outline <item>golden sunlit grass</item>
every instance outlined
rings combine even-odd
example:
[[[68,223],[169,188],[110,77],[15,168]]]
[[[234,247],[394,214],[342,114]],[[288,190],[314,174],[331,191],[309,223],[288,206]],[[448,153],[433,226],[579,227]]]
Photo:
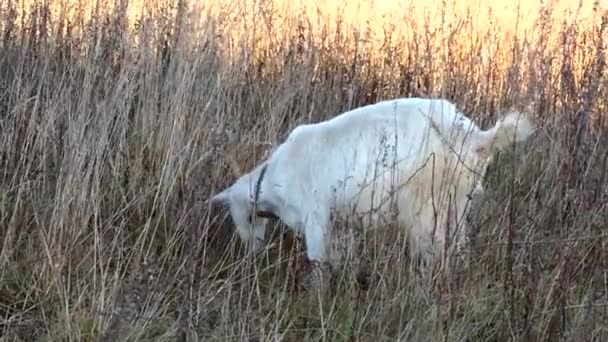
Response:
[[[233,340],[490,341],[518,340],[569,341],[608,341],[608,204],[606,127],[608,12],[597,2],[583,2],[582,14],[565,16],[549,7],[523,13],[515,31],[513,12],[500,11],[495,5],[490,21],[485,1],[473,4],[474,13],[454,15],[455,5],[428,2],[428,17],[417,10],[393,10],[392,4],[363,2],[358,13],[353,2],[338,12],[331,5],[317,13],[314,2],[303,11],[298,2],[284,2],[98,1],[7,1],[0,2],[0,335],[3,341]],[[255,262],[245,259],[225,212],[209,212],[204,200],[234,180],[228,160],[247,171],[297,124],[321,120],[353,107],[399,96],[445,96],[485,127],[510,106],[529,107],[540,128],[532,140],[515,153],[501,153],[486,178],[487,195],[475,205],[471,235],[473,250],[471,270],[429,284],[416,277],[407,260],[400,232],[388,230],[369,238],[361,271],[345,265],[343,274],[334,275],[332,290],[320,297],[300,287],[302,243],[291,235],[270,234],[275,246]]]

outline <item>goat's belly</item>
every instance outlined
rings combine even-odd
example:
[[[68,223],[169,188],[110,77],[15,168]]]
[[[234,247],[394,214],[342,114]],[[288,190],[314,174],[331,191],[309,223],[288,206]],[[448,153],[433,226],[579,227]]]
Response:
[[[388,224],[394,221],[399,214],[398,195],[393,191],[378,189],[364,189],[344,200],[344,199],[338,203],[333,207],[332,214],[333,219],[354,224],[362,224],[366,226],[373,225],[381,225]]]

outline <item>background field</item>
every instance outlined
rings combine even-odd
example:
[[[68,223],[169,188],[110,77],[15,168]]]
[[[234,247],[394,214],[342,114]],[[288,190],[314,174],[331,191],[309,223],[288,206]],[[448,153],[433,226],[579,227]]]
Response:
[[[325,3],[318,12],[312,2],[304,9],[297,2],[98,1],[1,1],[0,5],[0,341],[119,341],[273,340],[450,341],[608,341],[608,126],[606,119],[608,92],[608,11],[597,2],[571,2],[571,13],[546,5],[520,11],[520,21],[514,4],[488,12],[487,2],[471,3],[472,12],[448,3],[426,1],[429,12],[403,1],[394,8],[376,1],[338,10]],[[234,180],[234,166],[246,171],[298,124],[321,120],[359,105],[400,96],[443,96],[453,101],[485,128],[511,106],[529,108],[540,129],[527,144],[500,154],[486,178],[487,194],[476,203],[471,235],[474,251],[471,270],[458,275],[459,282],[440,277],[430,284],[416,280],[409,265],[401,233],[389,230],[369,235],[366,272],[348,267],[334,279],[334,289],[320,297],[297,286],[303,270],[301,242],[291,234],[273,234],[268,254],[254,262],[247,262],[224,212],[209,212],[204,200]]]

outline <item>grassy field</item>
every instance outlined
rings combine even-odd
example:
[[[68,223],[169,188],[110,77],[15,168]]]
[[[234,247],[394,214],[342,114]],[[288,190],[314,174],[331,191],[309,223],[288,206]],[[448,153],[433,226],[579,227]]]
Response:
[[[354,27],[337,16],[326,17],[274,7],[272,2],[208,4],[185,1],[147,1],[148,7],[134,8],[125,1],[90,3],[53,1],[9,1],[0,2],[0,341],[301,341],[306,340],[357,341],[608,341],[608,67],[608,9],[597,6],[585,20],[574,16],[565,19],[548,7],[526,18],[527,29],[508,30],[497,24],[479,30],[476,16],[441,17],[441,5],[429,20],[404,14],[391,24],[361,21]],[[487,194],[475,204],[471,239],[473,250],[471,269],[454,279],[438,278],[431,283],[416,278],[405,253],[402,232],[388,229],[371,233],[365,248],[366,272],[348,266],[334,279],[331,291],[318,296],[298,285],[304,270],[301,240],[289,233],[269,236],[274,244],[259,260],[246,260],[225,212],[210,212],[204,200],[235,179],[235,167],[246,172],[296,125],[325,119],[353,107],[399,96],[448,97],[485,128],[511,106],[527,106],[540,128],[531,140],[514,151],[504,151],[490,168],[486,181]]]

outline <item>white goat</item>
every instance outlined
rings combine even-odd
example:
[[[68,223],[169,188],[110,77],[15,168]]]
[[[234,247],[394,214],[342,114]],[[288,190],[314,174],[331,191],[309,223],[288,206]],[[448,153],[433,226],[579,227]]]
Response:
[[[240,238],[255,252],[262,246],[268,217],[278,217],[289,227],[303,233],[309,261],[323,264],[328,261],[328,240],[331,236],[330,215],[343,216],[353,214],[367,218],[370,225],[396,216],[398,223],[408,228],[410,249],[425,261],[429,261],[437,249],[442,252],[447,231],[454,235],[457,248],[462,247],[465,235],[461,225],[471,193],[483,191],[481,181],[496,150],[526,139],[534,132],[532,122],[515,112],[509,113],[492,128],[486,131],[482,130],[462,113],[450,101],[439,99],[407,98],[384,101],[349,111],[323,122],[298,126],[289,135],[285,142],[278,146],[268,159],[240,178],[231,186],[211,198],[211,205],[228,205]]]

